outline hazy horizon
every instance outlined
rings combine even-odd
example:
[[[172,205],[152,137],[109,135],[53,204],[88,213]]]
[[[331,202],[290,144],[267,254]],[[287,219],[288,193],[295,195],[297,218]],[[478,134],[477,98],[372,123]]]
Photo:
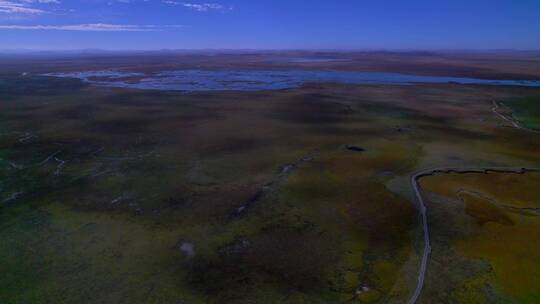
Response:
[[[15,53],[35,53],[39,52],[58,53],[70,53],[85,52],[89,53],[96,52],[124,53],[147,52],[152,52],[156,53],[163,52],[195,53],[202,52],[213,52],[234,53],[239,52],[262,53],[267,52],[271,53],[276,52],[284,52],[291,53],[295,52],[316,53],[348,53],[363,52],[382,53],[386,52],[391,53],[412,53],[416,52],[435,53],[496,53],[513,52],[517,53],[522,52],[540,52],[540,48],[532,49],[506,48],[456,48],[452,49],[432,48],[341,48],[343,49],[322,48],[318,49],[314,48],[247,48],[181,48],[143,49],[125,49],[103,48],[79,48],[67,49],[27,48],[0,48],[0,53],[4,53],[8,52]]]

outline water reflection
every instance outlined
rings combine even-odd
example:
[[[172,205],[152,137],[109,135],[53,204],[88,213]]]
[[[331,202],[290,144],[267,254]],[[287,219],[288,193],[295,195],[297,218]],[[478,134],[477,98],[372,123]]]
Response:
[[[243,91],[276,90],[299,87],[306,83],[315,82],[357,84],[382,84],[407,85],[423,83],[437,84],[444,83],[491,85],[529,86],[540,87],[540,81],[534,80],[491,80],[457,77],[425,76],[392,73],[354,72],[338,71],[303,70],[284,70],[280,71],[268,70],[177,70],[175,71],[167,71],[149,74],[115,71],[96,71],[47,74],[50,76],[78,78],[95,85],[113,87],[141,89],[185,91],[226,91],[233,90]]]

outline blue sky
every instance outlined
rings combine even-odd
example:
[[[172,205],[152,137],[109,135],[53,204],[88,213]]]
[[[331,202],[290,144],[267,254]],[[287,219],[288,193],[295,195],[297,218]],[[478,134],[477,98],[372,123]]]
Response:
[[[78,49],[91,48],[114,49],[199,49],[203,48],[298,49],[492,49],[501,48],[524,49],[540,49],[540,0],[456,0],[452,1],[434,0],[323,0],[225,0],[216,2],[168,0],[0,0],[0,49]]]

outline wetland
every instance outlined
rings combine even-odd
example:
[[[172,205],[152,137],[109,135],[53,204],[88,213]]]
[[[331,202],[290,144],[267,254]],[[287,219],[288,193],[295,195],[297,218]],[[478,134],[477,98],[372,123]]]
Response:
[[[538,77],[530,63],[540,66],[534,56],[524,68],[522,58],[503,57],[491,62],[492,70],[484,69],[485,61],[444,56],[427,68],[421,64],[421,54],[411,54],[396,61],[395,55],[355,53],[316,55],[294,53],[289,55],[246,54],[242,55],[108,56],[101,58],[29,58],[0,61],[0,180],[0,302],[7,303],[388,303],[516,303],[536,303],[539,298],[537,247],[540,228],[538,224],[539,180],[538,172],[455,172],[465,168],[540,168],[540,134],[532,131],[538,118]],[[423,213],[410,178],[438,167],[456,169],[419,177],[418,184],[427,212]],[[429,226],[430,248],[422,288],[415,299],[426,246],[424,221]],[[439,72],[437,65],[454,65],[453,73]],[[416,72],[403,71],[409,62],[416,62]]]

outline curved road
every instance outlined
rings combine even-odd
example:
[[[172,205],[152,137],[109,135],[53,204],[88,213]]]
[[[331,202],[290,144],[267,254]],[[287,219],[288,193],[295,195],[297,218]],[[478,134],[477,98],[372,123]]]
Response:
[[[498,103],[494,100],[493,101],[492,100],[493,104],[492,112],[499,116],[500,117],[504,120],[512,124],[512,126],[519,129],[523,129],[515,120],[511,119],[499,112],[498,111],[498,110],[500,107]]]
[[[511,117],[509,117],[497,111],[500,107],[498,103],[494,100],[492,101],[493,105],[492,112],[503,119],[504,120],[510,123],[514,127],[518,129],[534,133],[540,133],[540,131],[535,130],[524,127],[517,121]]]
[[[423,288],[431,247],[429,235],[429,229],[427,219],[427,210],[421,193],[421,189],[418,182],[421,177],[428,176],[438,173],[448,173],[452,172],[459,173],[471,173],[475,172],[479,173],[496,172],[522,174],[528,172],[540,172],[540,168],[512,167],[441,167],[439,168],[429,169],[418,172],[411,177],[411,184],[418,202],[421,215],[424,235],[424,247],[418,277],[417,285],[413,294],[407,303],[412,304],[416,303],[420,295]],[[523,127],[515,120],[506,116],[498,111],[500,107],[498,103],[494,100],[492,100],[493,104],[492,112],[511,124],[515,128],[535,133],[540,133],[540,132]]]
[[[421,188],[419,185],[419,179],[426,176],[430,176],[439,173],[484,173],[493,172],[506,173],[523,174],[529,172],[540,172],[540,168],[514,167],[441,167],[439,168],[429,169],[418,172],[411,177],[411,183],[417,199],[422,219],[422,223],[424,235],[424,247],[418,277],[416,288],[408,303],[411,304],[415,304],[419,297],[423,288],[428,261],[431,251],[431,247],[429,235],[429,230],[427,218],[427,210],[421,192]]]

